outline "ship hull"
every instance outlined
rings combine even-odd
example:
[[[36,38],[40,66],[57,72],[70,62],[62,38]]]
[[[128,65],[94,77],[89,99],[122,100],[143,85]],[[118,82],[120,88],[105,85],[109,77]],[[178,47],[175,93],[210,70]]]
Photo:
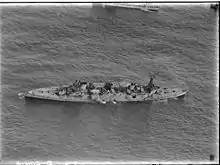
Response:
[[[103,5],[105,8],[124,8],[137,10],[148,11],[158,11],[159,9],[159,7],[152,7],[147,5],[147,6],[143,4],[136,5],[127,3],[107,3]]]

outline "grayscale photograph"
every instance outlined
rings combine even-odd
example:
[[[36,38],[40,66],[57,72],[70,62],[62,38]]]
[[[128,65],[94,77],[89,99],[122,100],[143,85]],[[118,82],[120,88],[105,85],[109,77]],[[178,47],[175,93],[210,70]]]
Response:
[[[219,161],[219,128],[219,75],[219,45],[218,37],[219,3],[213,3],[100,3],[89,3],[20,3],[0,4],[0,15],[1,73],[1,161],[52,161],[139,162],[204,162],[212,164]]]

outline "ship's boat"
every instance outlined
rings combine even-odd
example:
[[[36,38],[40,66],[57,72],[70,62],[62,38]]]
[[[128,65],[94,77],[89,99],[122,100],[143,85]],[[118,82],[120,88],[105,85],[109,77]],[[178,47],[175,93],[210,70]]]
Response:
[[[77,81],[71,85],[58,86],[45,88],[42,88],[31,90],[25,93],[18,93],[19,97],[42,99],[48,100],[65,101],[72,102],[101,103],[105,104],[106,103],[129,102],[133,102],[154,101],[169,99],[176,99],[180,97],[184,97],[187,92],[185,89],[179,88],[169,88],[154,86],[152,78],[148,85],[144,86],[145,85],[138,85],[134,83],[123,82],[91,83]]]

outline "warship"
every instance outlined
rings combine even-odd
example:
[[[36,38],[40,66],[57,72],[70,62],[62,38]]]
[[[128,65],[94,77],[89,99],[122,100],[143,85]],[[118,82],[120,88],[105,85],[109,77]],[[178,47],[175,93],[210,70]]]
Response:
[[[73,83],[69,85],[57,86],[42,88],[34,89],[27,92],[18,94],[19,98],[29,98],[49,100],[69,102],[76,102],[95,103],[99,103],[104,104],[109,103],[130,102],[156,101],[170,99],[174,99],[183,98],[186,94],[188,90],[181,88],[169,88],[157,86],[153,84],[153,79],[152,77],[147,85],[139,85],[135,83],[125,82],[94,82],[94,83],[77,80]]]

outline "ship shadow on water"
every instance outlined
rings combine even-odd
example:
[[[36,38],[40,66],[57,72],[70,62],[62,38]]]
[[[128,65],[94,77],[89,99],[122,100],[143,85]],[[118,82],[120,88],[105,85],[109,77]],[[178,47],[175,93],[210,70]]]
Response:
[[[90,14],[93,16],[97,18],[104,17],[108,18],[109,17],[116,17],[117,15],[117,13],[116,8],[106,8],[100,5],[94,5],[90,10]]]
[[[82,108],[83,104],[84,103],[73,103],[69,102],[53,101],[48,100],[36,99],[26,98],[25,101],[25,108],[26,114],[31,115],[31,116],[34,115],[47,112],[52,114],[56,111],[58,111],[63,114],[67,116],[69,116],[73,118],[79,116],[81,108]]]
[[[149,116],[153,113],[152,110],[153,102],[129,102],[126,103],[123,103],[117,106],[117,109],[115,113],[119,115],[124,122],[129,122],[127,121],[133,120],[133,122],[140,120],[142,120],[143,119],[147,124]]]
[[[87,109],[94,110],[92,109],[96,110],[98,109],[102,111],[102,113],[109,113],[109,111],[114,114],[117,113],[123,113],[124,110],[125,112],[126,113],[132,112],[130,113],[136,112],[141,109],[142,109],[147,112],[151,109],[152,105],[157,104],[184,104],[185,100],[184,98],[180,98],[176,100],[170,99],[166,101],[160,101],[156,102],[152,101],[138,102],[127,102],[114,104],[112,103],[103,104],[97,103],[96,104],[92,103],[72,102],[53,101],[49,100],[26,98],[25,101],[25,110],[27,114],[34,114],[39,113],[43,111],[47,111],[48,113],[52,113],[57,110],[58,110],[65,115],[73,117],[75,117],[79,116],[81,110],[82,111],[83,111]]]
[[[115,111],[115,106],[111,104],[103,104],[95,103],[97,104],[92,103],[74,102],[66,102],[51,100],[47,100],[31,98],[26,98],[25,101],[25,113],[30,116],[34,116],[46,113],[49,115],[50,114],[57,113],[55,112],[59,111],[59,113],[65,116],[67,116],[71,118],[75,118],[79,116],[80,114],[80,112],[87,111],[94,111],[98,110],[100,111],[109,113],[108,109],[114,109]],[[111,113],[115,113],[114,111],[110,110]]]
[[[121,105],[123,108],[124,109],[129,109],[127,110],[132,109],[130,110],[134,109],[133,110],[137,109],[137,107],[142,107],[146,108],[146,110],[150,109],[151,105],[152,107],[153,101],[146,101],[144,102],[131,102],[121,103]]]

